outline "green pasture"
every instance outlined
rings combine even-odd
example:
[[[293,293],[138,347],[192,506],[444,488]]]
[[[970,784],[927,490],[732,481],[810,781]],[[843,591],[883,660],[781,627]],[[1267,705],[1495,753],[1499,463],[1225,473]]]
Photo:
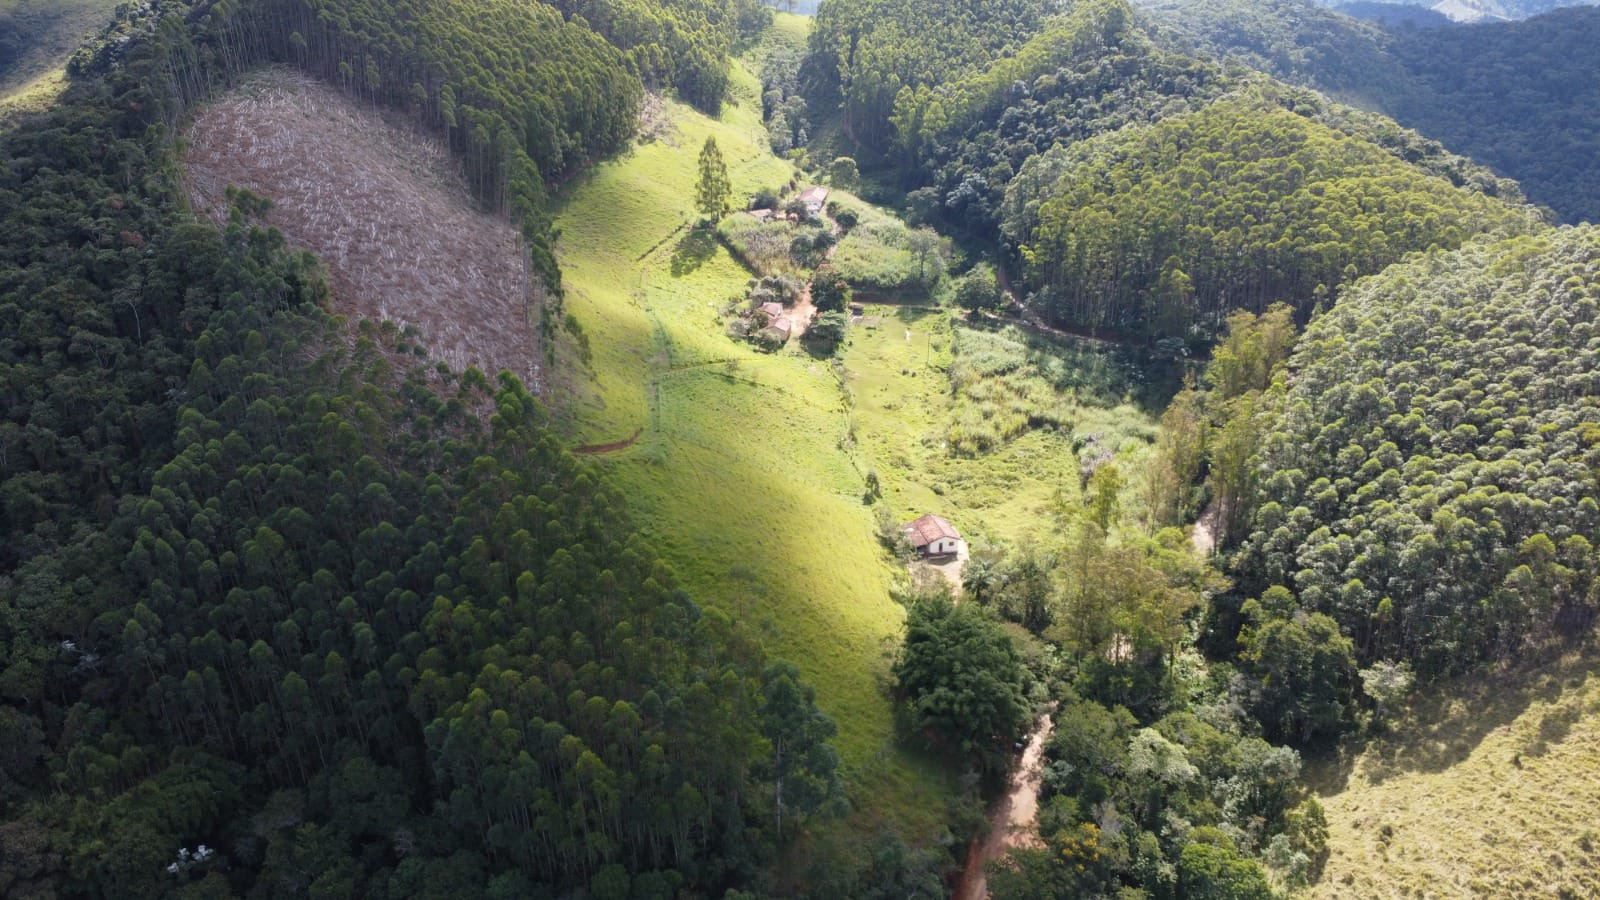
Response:
[[[567,292],[565,309],[581,327],[591,351],[587,365],[567,350],[554,367],[555,401],[577,444],[613,442],[642,431],[634,446],[597,458],[627,495],[636,519],[697,599],[720,606],[761,632],[772,655],[796,661],[841,729],[837,743],[862,829],[891,825],[914,840],[929,840],[944,818],[951,787],[949,773],[900,749],[894,731],[887,670],[904,614],[887,592],[894,571],[874,537],[870,512],[863,504],[864,474],[846,452],[848,417],[839,380],[829,365],[794,346],[769,356],[728,338],[717,316],[726,299],[740,293],[750,275],[710,235],[694,232],[692,201],[699,149],[707,136],[716,136],[739,198],[790,179],[793,169],[768,151],[754,76],[736,67],[734,99],[716,121],[669,100],[650,136],[621,158],[599,165],[562,195],[559,248]]]

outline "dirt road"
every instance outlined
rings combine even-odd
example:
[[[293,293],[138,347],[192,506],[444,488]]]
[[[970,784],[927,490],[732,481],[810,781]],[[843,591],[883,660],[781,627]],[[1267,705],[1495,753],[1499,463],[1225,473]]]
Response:
[[[1044,746],[1054,729],[1051,715],[1045,715],[1029,738],[1018,767],[1013,774],[1007,792],[991,805],[989,813],[990,831],[984,840],[969,849],[966,867],[951,900],[983,900],[987,895],[985,866],[988,861],[998,858],[1013,846],[1024,846],[1039,841],[1035,831],[1038,797],[1042,781],[1042,763]]]

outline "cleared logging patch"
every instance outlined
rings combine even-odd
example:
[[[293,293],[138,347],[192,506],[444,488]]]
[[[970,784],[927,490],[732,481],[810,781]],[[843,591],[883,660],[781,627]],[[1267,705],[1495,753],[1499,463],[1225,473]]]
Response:
[[[187,189],[196,212],[221,224],[227,221],[226,187],[238,186],[271,199],[275,204],[267,219],[293,243],[318,255],[329,269],[336,313],[417,327],[432,355],[460,371],[473,364],[491,374],[508,368],[536,392],[544,383],[532,313],[540,288],[527,267],[519,233],[508,222],[475,210],[459,166],[441,142],[357,103],[329,86],[291,70],[268,68],[200,111],[188,133],[184,159]]]

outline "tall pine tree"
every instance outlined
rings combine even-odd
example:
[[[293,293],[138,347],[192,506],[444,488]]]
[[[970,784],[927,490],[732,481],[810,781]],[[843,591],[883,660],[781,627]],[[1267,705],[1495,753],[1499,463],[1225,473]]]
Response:
[[[732,190],[727,168],[714,137],[707,137],[699,158],[699,176],[696,187],[696,208],[711,221],[720,218],[728,207]]]

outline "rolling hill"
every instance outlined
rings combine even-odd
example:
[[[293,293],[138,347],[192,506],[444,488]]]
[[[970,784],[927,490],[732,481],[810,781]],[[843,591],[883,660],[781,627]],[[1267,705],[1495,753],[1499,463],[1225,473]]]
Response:
[[[0,5],[0,121],[17,112],[40,109],[48,105],[65,86],[65,68],[69,59],[82,43],[110,21],[115,3],[108,0],[4,0]]]
[[[1549,207],[1568,223],[1600,219],[1595,160],[1600,154],[1600,120],[1595,119],[1600,82],[1589,51],[1600,38],[1600,9],[1588,6],[1530,11],[1531,18],[1462,28],[1382,28],[1300,0],[1275,0],[1265,5],[1228,0],[1160,0],[1142,7],[1155,25],[1154,33],[1166,45],[1241,63],[1384,114],[1507,178],[1518,180],[1531,201]]]

